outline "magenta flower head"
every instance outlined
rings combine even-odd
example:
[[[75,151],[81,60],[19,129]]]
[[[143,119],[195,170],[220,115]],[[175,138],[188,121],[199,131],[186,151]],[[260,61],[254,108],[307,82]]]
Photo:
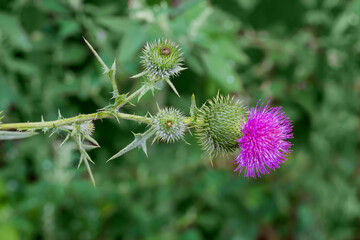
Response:
[[[247,122],[241,126],[240,130],[243,134],[243,136],[237,140],[241,149],[239,154],[233,161],[233,163],[238,165],[234,171],[239,171],[239,176],[244,169],[244,176],[256,178],[262,176],[259,174],[268,174],[270,169],[275,170],[282,163],[286,160],[286,156],[290,151],[291,143],[287,139],[293,138],[292,130],[292,126],[289,119],[281,109],[283,107],[268,107],[269,101],[264,107],[262,103],[260,107],[258,106],[260,99],[255,108],[248,109],[249,111]]]

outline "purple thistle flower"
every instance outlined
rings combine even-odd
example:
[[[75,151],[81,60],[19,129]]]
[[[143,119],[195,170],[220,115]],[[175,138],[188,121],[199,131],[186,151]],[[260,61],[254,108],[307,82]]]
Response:
[[[240,153],[238,155],[233,161],[234,164],[238,164],[237,168],[233,171],[239,171],[239,176],[244,168],[244,176],[248,177],[250,176],[254,178],[262,176],[259,174],[268,174],[270,169],[275,170],[275,168],[279,168],[279,164],[285,161],[286,154],[290,152],[291,143],[287,139],[293,138],[292,130],[292,126],[286,114],[281,110],[282,106],[276,107],[268,107],[269,101],[263,108],[263,104],[258,108],[259,101],[255,108],[249,109],[248,119],[246,123],[242,125],[241,130],[243,136],[237,140],[241,149]]]

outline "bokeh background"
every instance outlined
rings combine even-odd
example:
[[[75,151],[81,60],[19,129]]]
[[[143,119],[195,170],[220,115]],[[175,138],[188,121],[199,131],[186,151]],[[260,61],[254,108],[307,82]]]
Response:
[[[122,92],[132,91],[140,86],[140,81],[128,78],[141,70],[139,59],[142,47],[147,41],[167,37],[177,42],[183,49],[188,69],[172,81],[180,93],[180,99],[167,87],[153,95],[147,94],[137,106],[124,108],[124,112],[140,114],[156,113],[155,101],[161,106],[175,106],[188,114],[191,94],[195,94],[199,106],[218,92],[234,95],[253,106],[260,99],[282,106],[294,123],[293,151],[281,168],[259,179],[248,179],[233,173],[232,158],[221,157],[216,159],[212,168],[208,157],[203,154],[194,137],[188,134],[186,139],[191,145],[180,142],[173,144],[154,144],[148,147],[148,159],[141,150],[135,150],[109,163],[104,162],[133,139],[132,132],[143,132],[145,127],[132,122],[111,120],[97,121],[95,135],[102,148],[89,152],[96,163],[92,168],[98,187],[93,187],[84,166],[76,169],[79,156],[74,144],[69,143],[60,148],[64,135],[40,135],[24,140],[0,142],[0,239],[106,239],[189,240],[212,239],[240,240],[245,239],[360,239],[360,167],[359,163],[360,69],[360,0],[151,0],[0,0],[0,109],[5,112],[4,122],[39,121],[42,114],[46,120],[56,120],[58,108],[65,117],[94,112],[109,103],[111,87],[99,64],[82,40],[82,35],[88,39],[109,66],[116,58],[118,86]]]

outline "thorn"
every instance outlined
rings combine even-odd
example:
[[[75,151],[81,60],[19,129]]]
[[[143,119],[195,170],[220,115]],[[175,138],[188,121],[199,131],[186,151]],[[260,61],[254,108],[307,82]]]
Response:
[[[109,69],[97,53],[91,45],[85,38],[83,35],[83,38],[85,42],[95,56],[103,67],[105,71],[105,73],[109,71]]]
[[[86,139],[95,146],[99,148],[100,148],[100,146],[96,140],[90,136],[85,136],[85,140]]]
[[[141,144],[142,149],[147,157],[148,157],[147,149],[146,142],[142,143],[144,144]]]
[[[116,113],[116,111],[113,111],[112,115],[113,113],[113,117],[114,115],[116,119],[119,124],[120,124],[120,121]]]
[[[84,161],[89,174],[94,187],[96,187],[96,183],[94,178],[89,164],[86,158],[84,158]]]
[[[49,138],[57,131],[55,130],[53,130],[49,136]]]
[[[159,112],[160,110],[160,108],[157,102],[156,103],[158,110]]]
[[[182,140],[185,144],[190,145],[192,145],[188,142],[187,142],[183,137]]]
[[[212,167],[214,168],[213,160],[214,159],[210,158],[210,162]]]
[[[62,119],[63,118],[61,114],[60,109],[58,109],[58,119]]]
[[[86,150],[81,147],[81,150],[84,155],[86,160],[88,160],[92,163],[95,164],[86,151]]]
[[[158,140],[157,136],[155,136],[151,144],[152,146],[155,142],[156,141]]]
[[[131,78],[138,78],[143,76],[147,74],[147,72],[142,72],[140,73],[139,73],[135,75],[130,77]]]
[[[78,164],[77,168],[78,170],[83,160],[83,155],[81,154],[79,163]]]
[[[60,145],[60,149],[66,141],[70,138],[70,134],[68,134],[64,140]]]
[[[170,78],[165,78],[164,80],[166,81],[175,93],[180,99],[180,96],[172,82],[168,79]]]

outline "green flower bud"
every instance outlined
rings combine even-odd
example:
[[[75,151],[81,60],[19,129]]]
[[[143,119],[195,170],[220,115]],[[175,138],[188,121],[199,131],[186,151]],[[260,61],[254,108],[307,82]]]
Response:
[[[237,141],[242,135],[240,129],[241,125],[245,122],[247,113],[246,108],[243,107],[241,103],[230,98],[229,96],[225,97],[219,95],[212,100],[208,100],[200,109],[197,117],[196,126],[196,135],[199,140],[199,143],[202,147],[210,156],[214,157],[220,153],[229,153],[239,149]]]
[[[153,127],[154,125],[156,131],[155,134],[155,139],[153,140],[158,140],[166,142],[174,142],[182,138],[183,138],[185,130],[186,130],[186,126],[184,123],[185,118],[182,113],[178,110],[173,108],[166,108],[161,110],[160,109],[158,113],[157,114],[153,119]]]
[[[144,48],[143,53],[142,59],[141,63],[142,63],[146,73],[152,78],[159,79],[163,79],[178,75],[180,71],[184,70],[186,68],[182,68],[183,62],[182,54],[181,50],[178,45],[173,42],[169,40],[158,40],[151,43],[147,43]]]

